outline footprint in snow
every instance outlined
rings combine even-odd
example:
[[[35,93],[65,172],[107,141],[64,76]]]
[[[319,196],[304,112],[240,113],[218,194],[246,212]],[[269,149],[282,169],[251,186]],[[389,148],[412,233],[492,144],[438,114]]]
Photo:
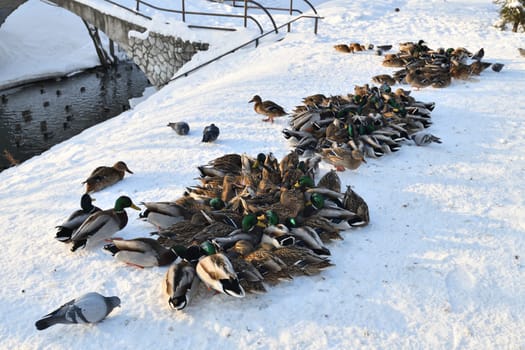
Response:
[[[475,276],[462,266],[458,266],[446,275],[446,284],[452,312],[462,312],[473,308],[477,282]]]

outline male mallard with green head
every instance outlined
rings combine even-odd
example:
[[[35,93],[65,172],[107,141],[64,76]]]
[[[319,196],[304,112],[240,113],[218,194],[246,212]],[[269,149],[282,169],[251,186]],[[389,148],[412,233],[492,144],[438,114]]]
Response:
[[[97,212],[89,216],[83,223],[73,234],[71,238],[73,245],[71,251],[75,251],[81,247],[85,247],[89,242],[89,244],[108,239],[115,233],[124,228],[128,222],[128,218],[125,209],[129,207],[139,211],[141,209],[133,203],[129,197],[125,196],[121,196],[116,201],[113,209],[110,209]]]
[[[71,236],[76,229],[92,214],[102,210],[95,206],[91,202],[96,200],[92,198],[86,193],[81,196],[81,209],[75,211],[60,225],[56,227],[58,230],[55,237],[57,240],[65,243],[70,242]]]

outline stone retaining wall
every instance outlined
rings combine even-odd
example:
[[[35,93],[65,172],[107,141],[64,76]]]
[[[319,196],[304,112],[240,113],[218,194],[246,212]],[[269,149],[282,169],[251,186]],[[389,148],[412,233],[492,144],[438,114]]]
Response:
[[[205,43],[186,41],[180,38],[172,36],[167,36],[152,32],[150,32],[148,38],[144,39],[132,36],[129,37],[129,47],[125,49],[133,59],[136,64],[144,71],[152,84],[158,87],[166,84],[180,68],[192,58],[198,51],[207,50],[210,44]]]

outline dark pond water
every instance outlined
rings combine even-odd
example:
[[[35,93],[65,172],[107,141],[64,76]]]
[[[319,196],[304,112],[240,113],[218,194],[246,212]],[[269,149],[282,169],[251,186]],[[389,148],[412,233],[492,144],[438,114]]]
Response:
[[[142,96],[144,90],[149,84],[147,79],[137,66],[130,62],[122,62],[108,70],[98,68],[83,72],[68,78],[48,80],[0,92],[0,172],[11,165],[6,153],[10,154],[15,160],[22,162],[79,133],[87,128],[117,115],[129,108],[129,99]]]

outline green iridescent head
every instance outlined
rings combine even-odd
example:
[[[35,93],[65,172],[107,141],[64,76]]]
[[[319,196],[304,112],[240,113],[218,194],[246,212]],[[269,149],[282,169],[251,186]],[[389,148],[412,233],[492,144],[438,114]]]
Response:
[[[117,211],[121,211],[125,209],[123,208],[128,208],[128,207],[132,208],[136,210],[142,210],[137,206],[136,206],[128,196],[120,196],[116,201],[114,207],[114,209]]]
[[[211,207],[215,210],[219,210],[225,208],[225,206],[226,206],[224,202],[221,198],[215,197],[217,198],[212,198],[209,203]]]
[[[257,218],[255,214],[251,213],[246,215],[242,218],[242,224],[241,222],[242,227],[242,231],[247,232],[249,232],[257,223]]]
[[[313,206],[317,209],[319,209],[323,208],[325,201],[325,200],[324,196],[318,193],[313,193],[310,198],[310,200]]]
[[[216,253],[217,252],[215,246],[209,241],[204,241],[204,242],[200,244],[200,247],[203,252],[207,255],[212,255]]]
[[[314,182],[312,178],[306,175],[302,175],[297,182],[294,186],[294,187],[299,188],[311,188],[315,186]]]
[[[274,212],[270,210],[267,210],[265,213],[266,218],[268,223],[268,225],[276,225],[279,223],[279,219],[278,215]]]
[[[296,219],[294,218],[287,218],[285,221],[285,225],[289,228],[293,228],[298,227],[298,223]]]

